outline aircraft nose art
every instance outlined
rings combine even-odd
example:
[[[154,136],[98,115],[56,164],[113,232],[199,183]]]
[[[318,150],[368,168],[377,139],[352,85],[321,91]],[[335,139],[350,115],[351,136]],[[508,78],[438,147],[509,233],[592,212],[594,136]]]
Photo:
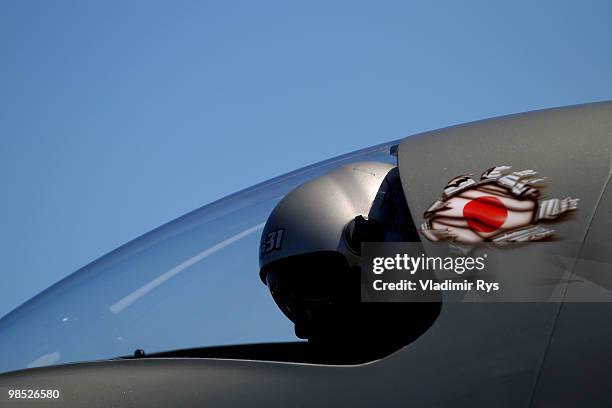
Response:
[[[495,249],[510,244],[519,244],[518,250],[537,252],[541,241],[568,255],[559,265],[555,291],[560,295],[555,302],[501,304],[487,303],[446,303],[434,328],[421,339],[453,339],[452,352],[448,351],[448,358],[461,354],[463,361],[471,361],[470,377],[484,380],[494,372],[509,379],[505,384],[519,402],[536,406],[612,406],[612,398],[608,388],[612,372],[612,329],[609,323],[612,310],[612,101],[518,114],[461,125],[407,137],[398,147],[398,160],[401,180],[414,222],[418,226],[425,251],[433,251],[441,242],[464,243],[483,243]],[[520,264],[506,266],[502,273],[519,274],[523,272]],[[480,367],[488,354],[496,364]],[[521,379],[511,380],[519,371]],[[494,393],[497,384],[487,389]],[[464,389],[472,387],[463,380]]]
[[[612,157],[612,102],[606,102],[532,112],[485,120],[411,136],[403,140],[398,150],[398,157],[401,179],[416,226],[425,224],[424,237],[431,241],[444,232],[430,224],[438,222],[440,227],[449,223],[451,235],[461,235],[461,228],[466,228],[465,236],[487,239],[518,228],[539,225],[555,231],[559,237],[570,240],[583,240],[609,177]],[[573,213],[571,217],[561,217],[568,211]]]
[[[511,166],[497,166],[489,169],[476,181],[469,175],[462,175],[450,181],[445,188],[441,196],[424,213],[425,222],[421,226],[421,231],[428,240],[436,242],[443,240],[474,243],[490,241],[500,244],[520,241],[535,241],[544,239],[553,235],[555,230],[538,225],[542,221],[555,220],[577,209],[579,199],[570,197],[540,200],[541,192],[540,184],[545,178],[536,178],[537,172],[528,170],[510,172]]]

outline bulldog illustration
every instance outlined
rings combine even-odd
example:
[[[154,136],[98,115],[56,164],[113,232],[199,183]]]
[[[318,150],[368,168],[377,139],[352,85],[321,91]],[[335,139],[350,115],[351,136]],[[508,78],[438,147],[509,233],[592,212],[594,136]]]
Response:
[[[536,241],[549,238],[555,231],[537,224],[540,220],[552,220],[577,209],[579,199],[567,197],[562,199],[558,198],[539,200],[541,192],[538,186],[545,178],[536,178],[537,173],[532,170],[510,172],[511,166],[497,166],[489,169],[483,173],[479,181],[475,181],[471,175],[461,175],[450,180],[444,189],[442,196],[431,205],[424,213],[425,222],[420,227],[421,233],[431,241],[450,241],[464,243],[475,243],[489,241],[501,245],[509,243]]]

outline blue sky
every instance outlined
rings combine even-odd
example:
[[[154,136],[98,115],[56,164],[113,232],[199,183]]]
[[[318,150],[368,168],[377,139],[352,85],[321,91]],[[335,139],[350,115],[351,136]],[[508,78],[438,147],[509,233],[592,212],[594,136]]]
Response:
[[[0,280],[0,316],[53,283],[101,255],[159,225],[222,196],[293,169],[355,149],[423,131],[492,116],[556,106],[612,99],[611,2],[518,1],[506,2],[334,2],[72,1],[15,1],[0,2]]]

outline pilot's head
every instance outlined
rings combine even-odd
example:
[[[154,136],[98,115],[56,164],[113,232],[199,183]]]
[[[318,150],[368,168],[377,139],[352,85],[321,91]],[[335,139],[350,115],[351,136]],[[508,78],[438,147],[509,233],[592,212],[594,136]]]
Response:
[[[420,241],[406,202],[397,168],[387,163],[366,162],[346,165],[300,186],[283,198],[271,213],[263,231],[260,249],[260,277],[268,287],[275,301],[283,312],[295,325],[296,336],[313,342],[324,343],[341,342],[350,337],[352,343],[359,340],[380,348],[398,348],[422,334],[433,322],[439,313],[440,305],[436,303],[361,303],[360,257],[362,242],[383,242]]]

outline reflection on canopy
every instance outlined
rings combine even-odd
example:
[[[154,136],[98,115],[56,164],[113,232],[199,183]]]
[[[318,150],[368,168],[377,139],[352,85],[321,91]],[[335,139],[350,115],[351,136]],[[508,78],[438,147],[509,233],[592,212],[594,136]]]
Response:
[[[188,268],[207,257],[239,240],[240,239],[263,229],[265,223],[261,223],[253,227],[249,228],[222,241],[212,246],[165,272],[149,282],[121,299],[110,306],[110,311],[116,314],[120,312],[127,307],[152,290],[177,274]]]

